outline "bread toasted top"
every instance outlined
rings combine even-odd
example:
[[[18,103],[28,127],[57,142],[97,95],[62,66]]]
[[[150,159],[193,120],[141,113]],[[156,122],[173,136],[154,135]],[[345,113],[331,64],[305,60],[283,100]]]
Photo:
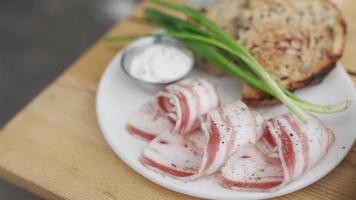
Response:
[[[237,39],[238,42],[248,49],[278,83],[290,90],[295,90],[320,81],[335,65],[342,55],[346,36],[346,25],[341,13],[334,4],[327,0],[224,0],[217,4],[204,9],[206,16],[214,21],[230,34]],[[258,104],[269,104],[273,102],[271,97],[262,93],[255,89],[246,86],[242,94],[244,102]]]

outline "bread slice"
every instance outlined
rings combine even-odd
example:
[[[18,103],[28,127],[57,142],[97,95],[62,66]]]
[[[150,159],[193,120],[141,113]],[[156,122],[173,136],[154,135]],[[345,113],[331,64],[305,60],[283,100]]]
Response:
[[[336,63],[342,55],[346,38],[346,25],[343,16],[337,7],[328,0],[222,0],[218,4],[202,9],[207,17],[213,20],[253,54],[275,80],[287,89],[293,91],[319,82],[335,67]],[[249,104],[266,105],[277,103],[272,97],[261,92],[256,89],[246,85],[243,90],[242,95],[244,101]]]

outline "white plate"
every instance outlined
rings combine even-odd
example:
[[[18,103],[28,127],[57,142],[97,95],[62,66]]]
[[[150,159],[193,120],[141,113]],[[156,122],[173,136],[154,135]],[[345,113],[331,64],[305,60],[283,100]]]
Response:
[[[108,66],[102,77],[97,94],[97,117],[102,131],[106,140],[117,155],[127,164],[137,172],[152,181],[162,186],[178,192],[197,197],[212,199],[257,199],[274,197],[290,193],[303,188],[317,181],[327,174],[341,162],[351,148],[356,136],[356,106],[354,105],[345,112],[331,115],[324,115],[319,117],[336,133],[336,141],[322,161],[310,171],[296,181],[277,191],[271,192],[242,192],[225,189],[219,186],[213,177],[207,178],[203,178],[193,182],[183,182],[160,174],[149,170],[142,165],[139,161],[140,156],[147,143],[136,138],[128,134],[124,128],[125,123],[129,115],[143,103],[153,99],[155,94],[146,92],[140,88],[122,72],[119,64],[120,54],[118,54]],[[355,90],[352,82],[341,65],[331,72],[321,84],[301,90],[296,94],[313,102],[317,102],[321,104],[334,103],[347,99],[356,103],[356,99]],[[241,90],[241,83],[235,78],[226,78],[218,80],[207,75],[218,87],[218,91],[222,97],[224,102],[230,102],[237,99]],[[280,107],[265,109],[260,111],[266,116],[283,112],[284,109]]]

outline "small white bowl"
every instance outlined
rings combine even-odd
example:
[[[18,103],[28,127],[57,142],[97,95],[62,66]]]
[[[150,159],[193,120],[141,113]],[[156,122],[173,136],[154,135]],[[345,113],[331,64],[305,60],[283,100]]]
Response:
[[[122,69],[125,73],[129,77],[142,88],[151,92],[155,92],[159,90],[163,86],[180,80],[187,76],[191,71],[195,63],[195,58],[192,52],[184,46],[184,44],[178,40],[170,37],[159,37],[147,36],[149,37],[144,37],[137,40],[132,43],[122,51],[122,54],[120,62]],[[132,59],[146,48],[150,47],[158,44],[165,44],[176,47],[178,49],[188,55],[191,60],[192,60],[191,65],[188,66],[189,68],[185,74],[180,75],[173,79],[162,81],[153,82],[142,79],[136,77],[131,74],[130,66]],[[169,63],[166,64],[169,65]]]

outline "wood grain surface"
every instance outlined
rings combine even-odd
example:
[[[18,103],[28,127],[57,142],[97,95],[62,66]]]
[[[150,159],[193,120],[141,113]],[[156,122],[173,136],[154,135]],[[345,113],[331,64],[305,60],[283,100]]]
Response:
[[[191,197],[165,189],[155,184],[136,173],[126,165],[112,152],[102,136],[98,127],[95,111],[95,98],[98,82],[107,64],[123,45],[119,44],[109,44],[98,41],[63,74],[49,86],[5,126],[0,130],[0,176],[19,186],[35,193],[44,198],[53,199],[85,200],[92,199],[108,200],[123,199],[191,199]],[[323,179],[303,190],[278,198],[285,199],[356,199],[356,145],[353,149],[339,166]],[[342,62],[350,72],[356,72],[356,0],[334,0],[343,11],[348,23],[348,41],[345,55]],[[137,17],[141,16],[146,3],[142,3],[136,10],[134,16],[112,29],[109,33],[123,35],[146,32],[152,28],[137,21]],[[356,75],[353,79],[356,85]]]

